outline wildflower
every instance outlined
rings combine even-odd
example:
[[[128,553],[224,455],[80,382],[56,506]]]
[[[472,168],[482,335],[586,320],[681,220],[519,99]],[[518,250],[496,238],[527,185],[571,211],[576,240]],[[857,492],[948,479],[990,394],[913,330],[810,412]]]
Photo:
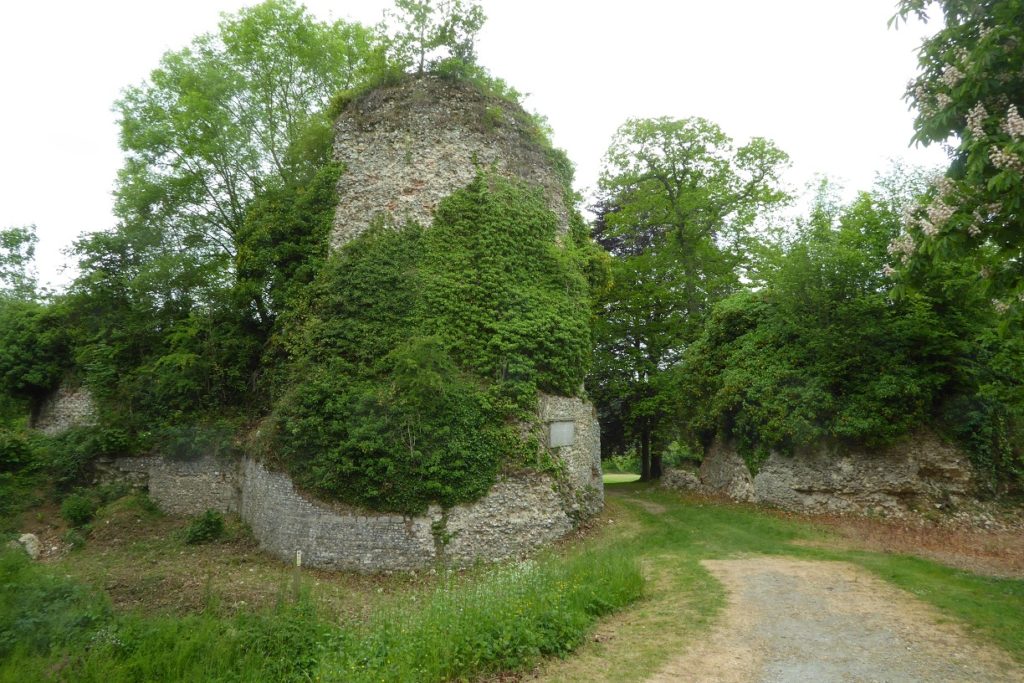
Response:
[[[1009,309],[1009,305],[1005,302],[998,300],[993,299],[992,304],[995,311],[999,314],[1005,314]]]

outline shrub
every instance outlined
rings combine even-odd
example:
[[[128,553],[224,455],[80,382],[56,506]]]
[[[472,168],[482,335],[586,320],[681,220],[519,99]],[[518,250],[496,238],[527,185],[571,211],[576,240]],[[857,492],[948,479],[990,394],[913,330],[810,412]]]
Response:
[[[62,539],[72,550],[76,550],[84,546],[86,542],[86,536],[80,529],[68,529],[63,535]]]
[[[215,510],[210,509],[193,520],[185,529],[184,538],[185,544],[199,544],[209,542],[221,537],[224,532],[224,520],[222,514]]]
[[[0,472],[17,472],[34,462],[34,449],[26,436],[22,433],[0,428]]]
[[[64,499],[61,505],[61,515],[68,523],[75,527],[80,527],[90,522],[93,518],[98,507],[98,503],[90,496],[80,493],[73,493]]]
[[[55,437],[45,440],[45,458],[52,473],[54,482],[60,488],[67,489],[81,482],[90,465],[96,458],[125,455],[133,451],[135,444],[127,432],[121,429],[97,425],[73,428]]]

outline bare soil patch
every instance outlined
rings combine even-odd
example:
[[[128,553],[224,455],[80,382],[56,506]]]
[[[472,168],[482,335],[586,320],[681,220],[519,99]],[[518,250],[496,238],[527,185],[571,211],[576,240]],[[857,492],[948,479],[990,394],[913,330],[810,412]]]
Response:
[[[703,561],[704,566],[725,585],[728,593],[727,607],[711,633],[672,660],[647,682],[704,681],[711,683],[794,683],[806,681],[890,681],[1003,683],[1024,681],[1024,671],[1002,651],[975,641],[927,605],[854,566],[842,562],[808,561],[777,557],[757,557],[744,559]]]

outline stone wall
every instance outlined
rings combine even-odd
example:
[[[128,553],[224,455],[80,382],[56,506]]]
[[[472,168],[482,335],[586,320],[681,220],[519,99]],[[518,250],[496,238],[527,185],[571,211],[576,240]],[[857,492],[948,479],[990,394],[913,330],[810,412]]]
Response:
[[[49,436],[57,435],[73,427],[95,424],[96,417],[94,400],[88,390],[82,386],[74,386],[64,383],[46,399],[31,419],[31,426]]]
[[[240,475],[240,466],[237,460],[206,456],[195,460],[175,460],[164,458],[152,458],[148,471],[149,478],[148,485],[151,498],[166,513],[178,515],[195,515],[211,509],[227,512],[240,512],[243,480]]]
[[[578,501],[578,496],[565,496],[565,489],[577,490],[545,474],[519,473],[503,476],[482,500],[445,510],[433,505],[424,516],[408,516],[378,513],[320,502],[296,489],[286,474],[271,471],[255,460],[230,461],[207,456],[193,461],[173,461],[157,457],[105,460],[97,465],[97,481],[125,481],[137,487],[148,487],[150,496],[164,512],[191,517],[210,509],[237,513],[250,527],[261,548],[287,562],[301,549],[305,565],[319,568],[367,572],[417,569],[431,566],[439,561],[462,567],[479,560],[493,561],[523,555],[564,535],[574,527],[581,513],[565,501]]]
[[[731,445],[718,440],[708,449],[697,477],[685,472],[669,473],[664,482],[666,486],[724,495],[735,500],[767,504],[789,510],[822,513],[846,512],[900,515],[907,511],[956,502],[971,496],[974,490],[973,470],[966,454],[927,429],[922,429],[883,449],[842,448],[834,444],[821,444],[816,447],[800,449],[790,456],[772,452],[754,477]]]
[[[549,426],[555,422],[573,422],[575,426],[575,437],[573,445],[557,447],[555,451],[558,458],[565,466],[565,476],[563,484],[572,495],[572,500],[566,503],[571,514],[579,518],[585,518],[598,513],[603,507],[603,480],[600,457],[600,428],[593,405],[578,398],[540,394],[538,413],[541,424]]]
[[[335,248],[365,230],[378,217],[400,224],[411,220],[429,227],[437,203],[472,181],[479,167],[493,168],[503,176],[521,179],[542,190],[564,233],[568,225],[568,212],[564,198],[564,189],[550,158],[532,137],[521,108],[503,100],[483,95],[473,86],[433,76],[406,79],[398,85],[379,88],[347,106],[335,123],[334,158],[345,165],[338,184],[339,199],[331,242]]]

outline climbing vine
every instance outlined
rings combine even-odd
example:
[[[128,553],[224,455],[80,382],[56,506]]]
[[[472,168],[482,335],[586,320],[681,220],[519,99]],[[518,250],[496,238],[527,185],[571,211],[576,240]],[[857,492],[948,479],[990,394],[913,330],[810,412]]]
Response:
[[[289,362],[274,413],[275,453],[299,484],[336,499],[376,509],[408,513],[422,512],[431,501],[446,506],[479,498],[490,488],[501,468],[536,461],[539,445],[521,434],[520,424],[533,414],[538,390],[570,395],[578,393],[590,356],[588,280],[583,267],[592,260],[590,241],[579,244],[571,233],[558,240],[557,220],[539,192],[488,173],[480,173],[474,181],[439,204],[432,227],[376,225],[331,256],[302,303],[282,320],[281,347]]]

